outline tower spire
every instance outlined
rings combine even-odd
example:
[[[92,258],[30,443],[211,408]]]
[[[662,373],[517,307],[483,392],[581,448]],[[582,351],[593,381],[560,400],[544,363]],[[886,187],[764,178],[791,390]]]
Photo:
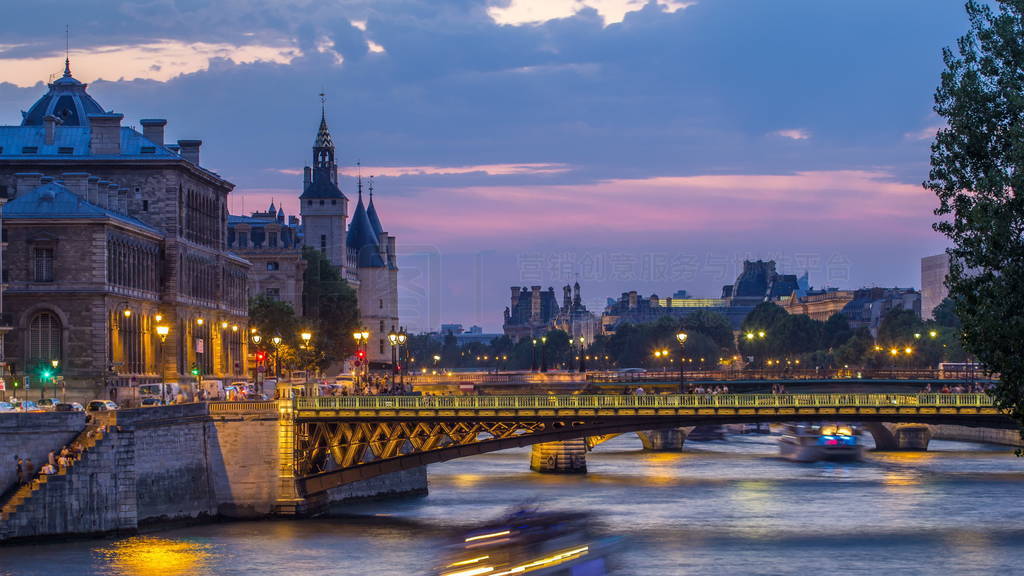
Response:
[[[369,182],[368,189],[370,201],[372,202],[373,196],[373,189],[374,177],[372,174],[369,178]]]
[[[71,77],[70,66],[69,52],[70,38],[70,26],[66,25],[65,35],[66,37],[66,49],[65,68],[63,76],[66,78]]]
[[[357,161],[357,182],[358,200],[361,204],[362,200],[362,190],[361,167],[361,161]]]

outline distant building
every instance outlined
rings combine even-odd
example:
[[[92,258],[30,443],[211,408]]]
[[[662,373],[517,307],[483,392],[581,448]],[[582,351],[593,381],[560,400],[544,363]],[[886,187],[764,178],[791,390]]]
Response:
[[[921,315],[926,320],[933,319],[934,310],[948,295],[948,289],[945,284],[950,268],[949,255],[944,253],[937,255],[921,258]]]
[[[533,338],[542,336],[552,329],[561,329],[575,339],[583,336],[586,342],[591,342],[599,332],[600,322],[582,303],[580,287],[577,282],[573,287],[567,286],[563,287],[563,304],[559,306],[553,287],[543,292],[540,286],[534,286],[529,289],[517,287],[511,287],[511,305],[505,309],[503,329],[505,334],[516,341],[523,338]]]
[[[450,333],[456,340],[457,346],[462,347],[472,343],[488,345],[494,340],[503,336],[503,334],[497,333],[485,333],[480,326],[472,326],[466,331],[462,324],[442,324],[439,332],[430,333],[431,338],[437,341],[443,341]]]
[[[799,292],[794,292],[780,304],[789,314],[801,314],[806,315],[815,320],[823,322],[828,320],[832,316],[842,312],[846,305],[854,299],[855,291],[830,288],[822,290],[808,290],[801,296]]]
[[[853,297],[843,308],[842,312],[846,317],[852,329],[867,328],[873,337],[877,337],[878,331],[882,318],[891,310],[911,310],[920,317],[921,313],[921,294],[914,289],[892,288],[866,288],[853,291]]]
[[[698,298],[659,298],[656,294],[645,298],[634,291],[622,293],[621,297],[607,306],[601,318],[602,331],[606,334],[614,334],[623,324],[640,324],[654,322],[663,317],[683,318],[700,310],[704,310],[720,314],[727,319],[734,330],[738,329],[753,306],[731,306],[728,299]]]
[[[800,279],[794,274],[779,274],[776,270],[776,263],[772,261],[758,261],[744,261],[743,269],[734,284],[723,286],[722,293],[722,298],[728,300],[730,306],[755,306],[761,302],[774,301],[789,297],[793,292],[801,290]]]
[[[266,212],[255,212],[248,216],[228,215],[228,246],[241,256],[252,263],[248,279],[248,297],[262,295],[289,303],[297,315],[303,315],[303,278],[307,263],[302,255],[301,229],[297,218],[293,216],[287,222],[283,209],[275,206],[273,201]]]

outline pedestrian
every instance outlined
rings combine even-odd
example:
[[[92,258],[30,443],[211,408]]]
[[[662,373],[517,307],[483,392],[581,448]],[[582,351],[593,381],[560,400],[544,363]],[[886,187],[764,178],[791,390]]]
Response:
[[[25,483],[24,464],[22,459],[16,455],[16,471],[18,484],[21,485]]]
[[[34,478],[35,472],[35,467],[30,458],[25,459],[25,467],[24,465],[25,473],[25,477],[26,483],[30,481]]]
[[[51,450],[48,455],[48,464],[52,466],[55,465],[56,461],[56,452],[55,450]],[[65,449],[66,451],[66,446]]]

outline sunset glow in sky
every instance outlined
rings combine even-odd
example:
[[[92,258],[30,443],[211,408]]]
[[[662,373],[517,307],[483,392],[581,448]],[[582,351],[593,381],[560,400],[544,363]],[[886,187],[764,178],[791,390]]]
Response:
[[[919,258],[942,251],[946,244],[931,228],[935,199],[919,185],[927,177],[929,141],[942,124],[930,108],[942,65],[940,52],[967,29],[961,3],[926,0],[831,2],[816,0],[375,0],[320,2],[305,0],[235,0],[219,2],[41,1],[5,6],[6,17],[25,24],[10,28],[0,42],[0,124],[15,124],[64,66],[64,23],[70,24],[72,69],[102,106],[124,113],[126,125],[151,116],[168,118],[168,139],[201,138],[204,164],[238,185],[229,203],[234,214],[263,209],[272,201],[297,214],[303,164],[308,163],[319,117],[319,92],[327,93],[327,113],[343,174],[342,188],[355,203],[355,175],[375,176],[375,196],[385,228],[398,238],[402,269],[402,318],[414,330],[436,328],[442,322],[476,323],[497,332],[511,285],[559,286],[579,278],[587,305],[598,314],[608,298],[630,289],[666,296],[682,288],[697,296],[718,297],[722,284],[732,283],[744,258],[775,258],[785,272],[808,272],[814,286],[919,285]]]

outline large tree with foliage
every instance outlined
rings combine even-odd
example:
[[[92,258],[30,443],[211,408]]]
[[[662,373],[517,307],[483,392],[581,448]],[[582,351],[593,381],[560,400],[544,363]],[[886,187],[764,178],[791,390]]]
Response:
[[[359,326],[359,316],[356,292],[341,276],[339,270],[319,251],[308,247],[302,252],[307,265],[304,275],[303,296],[303,316],[308,329],[314,331],[315,345],[322,353],[318,358],[317,364],[323,367],[333,361],[339,360],[355,352],[355,341],[351,335]]]
[[[932,144],[931,171],[925,186],[936,193],[940,204],[935,213],[941,219],[933,226],[952,241],[950,270],[947,283],[963,328],[963,345],[981,362],[1002,376],[995,393],[997,403],[1024,425],[1024,293],[1024,102],[1024,0],[1000,0],[996,8],[971,0],[966,5],[971,30],[957,42],[956,50],[944,49],[945,69],[935,96],[935,112],[947,122]]]

